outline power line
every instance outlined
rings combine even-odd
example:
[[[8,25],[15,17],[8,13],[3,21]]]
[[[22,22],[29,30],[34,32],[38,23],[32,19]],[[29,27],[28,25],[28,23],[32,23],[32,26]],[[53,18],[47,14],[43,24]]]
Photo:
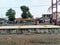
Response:
[[[34,5],[36,6],[32,5],[27,7],[39,7],[48,6],[50,5]],[[19,7],[0,7],[1,8],[21,8]]]

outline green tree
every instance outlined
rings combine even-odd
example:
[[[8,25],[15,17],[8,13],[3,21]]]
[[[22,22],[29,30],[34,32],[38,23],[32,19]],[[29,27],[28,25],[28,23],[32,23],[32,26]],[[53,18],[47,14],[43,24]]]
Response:
[[[11,7],[6,13],[6,16],[8,16],[9,21],[14,21],[15,19],[15,13],[16,15],[15,11],[15,9],[14,11]]]
[[[26,11],[25,13],[24,11],[21,15],[22,18],[28,18]]]
[[[28,12],[29,10],[30,9],[26,6],[22,6],[20,7],[23,12]]]
[[[33,17],[29,11],[28,13],[28,17],[32,18]]]
[[[22,11],[21,17],[24,18],[33,18],[33,17],[29,11],[29,8],[26,6],[22,6],[20,7]]]

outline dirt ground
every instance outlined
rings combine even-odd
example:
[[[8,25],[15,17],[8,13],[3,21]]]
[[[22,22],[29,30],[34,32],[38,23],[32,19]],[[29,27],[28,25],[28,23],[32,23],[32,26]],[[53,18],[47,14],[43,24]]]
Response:
[[[60,45],[60,34],[28,34],[30,35],[24,34],[20,34],[16,35],[18,34],[13,34],[9,35],[5,34],[7,35],[0,35],[0,45]]]

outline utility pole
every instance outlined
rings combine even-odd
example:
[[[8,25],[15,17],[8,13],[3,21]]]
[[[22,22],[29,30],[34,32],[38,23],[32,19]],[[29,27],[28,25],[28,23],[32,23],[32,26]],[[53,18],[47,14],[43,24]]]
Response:
[[[58,22],[58,16],[57,12],[58,14],[57,8],[58,10],[57,6],[57,2],[59,1],[56,0],[56,13],[55,11],[56,18],[56,22],[55,22],[57,26]],[[53,5],[53,0],[51,0],[52,2],[52,25],[54,23],[53,20],[54,14],[53,10],[54,6],[53,7],[54,3]]]
[[[51,19],[53,25],[53,0],[51,0],[52,2],[52,21]]]
[[[58,23],[58,11],[57,8],[58,10],[57,5],[57,0],[56,1],[56,26]]]

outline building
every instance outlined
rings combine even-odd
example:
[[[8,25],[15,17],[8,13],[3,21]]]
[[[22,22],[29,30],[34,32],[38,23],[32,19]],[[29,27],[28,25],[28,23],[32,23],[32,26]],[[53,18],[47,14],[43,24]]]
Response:
[[[51,14],[42,14],[42,17],[38,18],[35,18],[34,23],[37,24],[51,24]]]
[[[42,17],[44,21],[44,24],[51,24],[51,15],[53,14],[43,14]]]
[[[39,17],[39,22],[40,24],[45,22],[43,17],[41,17],[40,19]]]
[[[34,20],[34,24],[39,24],[39,18],[35,18]]]
[[[0,25],[3,24],[1,25],[7,24],[7,20],[2,18],[0,18]]]
[[[16,18],[16,23],[19,24],[33,24],[34,23],[33,20],[35,19],[31,18]]]

